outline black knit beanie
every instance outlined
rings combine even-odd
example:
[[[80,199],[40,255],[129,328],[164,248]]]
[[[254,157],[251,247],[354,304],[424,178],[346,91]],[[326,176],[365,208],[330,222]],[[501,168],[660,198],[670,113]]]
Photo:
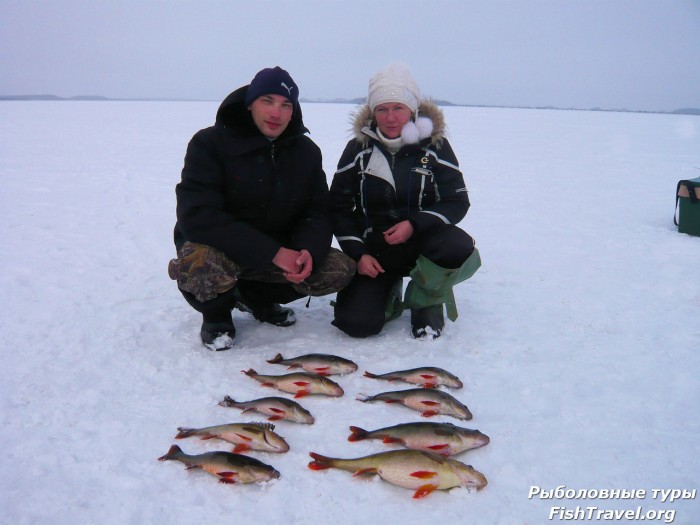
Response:
[[[258,72],[253,79],[248,87],[244,105],[248,106],[261,96],[269,94],[275,94],[283,96],[287,98],[297,107],[299,93],[298,88],[288,72],[278,66],[277,67],[264,69]]]

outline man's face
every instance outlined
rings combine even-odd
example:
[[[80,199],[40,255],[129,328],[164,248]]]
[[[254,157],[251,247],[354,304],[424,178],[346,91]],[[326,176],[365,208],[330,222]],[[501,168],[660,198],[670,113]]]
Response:
[[[254,122],[263,135],[273,139],[279,137],[284,131],[288,125],[292,117],[293,109],[293,104],[290,100],[283,96],[275,94],[261,95],[247,108],[251,111]]]

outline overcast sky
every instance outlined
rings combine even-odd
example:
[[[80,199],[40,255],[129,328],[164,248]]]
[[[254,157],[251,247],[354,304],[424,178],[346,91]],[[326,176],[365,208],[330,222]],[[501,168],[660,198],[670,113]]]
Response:
[[[462,104],[660,110],[700,107],[700,0],[139,0],[0,0],[0,95],[51,94],[62,96],[101,95],[116,98],[161,98],[221,100],[232,90],[249,82],[260,68],[278,65],[288,70],[299,86],[301,97],[318,99],[366,97],[368,77],[391,61],[407,62],[425,95]]]

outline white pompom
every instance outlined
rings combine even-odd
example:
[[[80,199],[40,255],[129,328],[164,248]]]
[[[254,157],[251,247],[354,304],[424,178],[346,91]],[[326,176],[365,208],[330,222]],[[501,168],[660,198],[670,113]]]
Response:
[[[413,121],[408,121],[403,127],[401,132],[401,136],[403,144],[415,144],[419,142],[419,130],[416,125]]]
[[[430,137],[433,131],[433,123],[430,118],[421,116],[417,119],[415,124],[418,132],[419,140],[422,140],[426,138]]]

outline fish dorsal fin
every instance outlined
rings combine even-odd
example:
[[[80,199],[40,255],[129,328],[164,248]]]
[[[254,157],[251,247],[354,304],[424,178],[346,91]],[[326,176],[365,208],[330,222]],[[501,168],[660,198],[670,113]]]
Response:
[[[267,422],[261,422],[255,421],[257,422],[251,422],[246,424],[246,426],[258,427],[259,428],[265,430],[269,430],[271,431],[275,429],[275,425],[271,423]]]
[[[442,436],[452,436],[456,434],[457,429],[454,425],[445,423],[447,424],[442,424],[434,429],[435,435]]]

